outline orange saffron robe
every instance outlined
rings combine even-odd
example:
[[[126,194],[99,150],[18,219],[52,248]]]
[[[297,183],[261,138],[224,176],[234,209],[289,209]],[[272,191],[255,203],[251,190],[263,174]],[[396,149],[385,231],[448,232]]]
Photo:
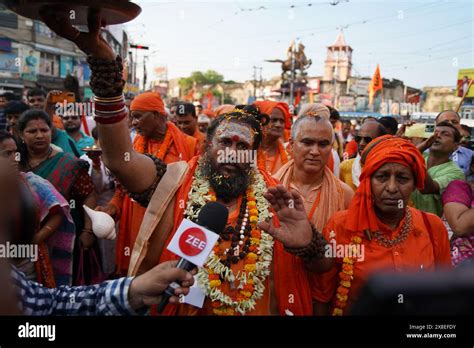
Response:
[[[271,275],[264,280],[265,290],[263,296],[256,303],[256,308],[252,311],[247,312],[246,315],[269,315],[275,312],[284,316],[287,310],[296,315],[313,315],[311,293],[308,272],[305,268],[303,260],[286,252],[281,242],[275,241],[273,249],[273,258],[271,266]],[[183,218],[184,208],[180,202],[188,202],[188,193],[192,184],[194,172],[197,166],[197,156],[190,163],[190,169],[185,180],[177,192],[177,197],[174,209],[174,232],[169,235],[165,245],[168,245]],[[213,315],[210,301],[206,298],[203,309],[199,309],[185,304],[177,305],[168,305],[162,315]],[[173,253],[165,249],[160,258],[160,262],[179,259]],[[261,170],[266,182],[269,187],[276,185],[277,181],[266,172]],[[231,267],[235,275],[239,269],[243,269],[243,260]],[[233,222],[237,218],[238,208],[231,212],[229,222]],[[229,286],[223,281],[224,285],[221,289],[226,292]],[[278,224],[278,219],[274,218],[275,223]],[[152,314],[156,314],[156,311],[152,310]]]
[[[198,128],[196,128],[196,130],[193,136],[197,141],[196,150],[198,154],[204,153],[205,148],[206,137],[204,133],[200,132]]]
[[[426,213],[426,217],[429,222],[431,231],[431,239],[420,210],[409,208],[412,214],[412,229],[405,241],[391,248],[384,247],[378,244],[373,236],[371,241],[364,235],[360,235],[364,249],[362,254],[365,259],[356,260],[354,264],[354,274],[348,296],[347,308],[343,312],[349,314],[351,305],[356,301],[361,289],[371,274],[383,270],[400,272],[413,271],[433,271],[441,267],[451,267],[450,247],[447,232],[441,219],[433,214]],[[324,238],[329,241],[333,236],[338,246],[351,245],[352,232],[346,230],[345,225],[350,213],[349,209],[333,214],[323,231]],[[316,290],[317,300],[324,303],[333,302],[340,279],[338,275],[342,266],[342,259],[337,256],[335,265],[331,271],[319,275],[321,282]],[[395,238],[399,233],[406,219],[403,219],[395,232],[378,220],[379,230],[391,239]]]
[[[272,155],[267,151],[263,151],[264,156],[265,160],[265,167],[268,173],[272,175],[276,174],[282,166],[288,163],[289,157],[283,145],[279,139],[278,142],[278,146],[277,150]],[[282,151],[284,152],[282,155]]]
[[[117,219],[120,219],[119,226],[119,231],[117,236],[116,253],[116,273],[120,275],[126,276],[128,271],[131,253],[143,219],[146,209],[138,203],[131,200],[127,194],[121,189],[117,189],[114,196],[110,202],[117,210]],[[172,131],[173,139],[164,158],[164,162],[168,164],[182,160],[188,161],[196,151],[196,140],[192,137],[180,132],[176,127],[168,125],[168,131]],[[147,153],[157,156],[162,142],[149,139]],[[134,149],[137,150],[138,137],[134,140]],[[184,144],[185,148],[181,148]]]

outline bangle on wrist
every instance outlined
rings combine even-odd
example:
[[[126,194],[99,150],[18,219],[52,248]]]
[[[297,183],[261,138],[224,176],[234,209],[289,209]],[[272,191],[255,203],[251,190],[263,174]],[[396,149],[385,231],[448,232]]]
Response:
[[[94,116],[94,119],[97,123],[102,124],[109,124],[118,123],[128,116],[128,114],[127,112],[123,112],[119,114],[111,117],[110,116],[106,117],[98,116]]]

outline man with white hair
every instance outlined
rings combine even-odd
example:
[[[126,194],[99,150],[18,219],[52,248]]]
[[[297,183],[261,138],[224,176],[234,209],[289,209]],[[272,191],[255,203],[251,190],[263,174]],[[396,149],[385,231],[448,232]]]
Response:
[[[328,220],[335,212],[347,209],[354,194],[353,190],[346,184],[337,178],[326,165],[332,153],[335,137],[331,123],[324,116],[299,116],[293,126],[290,141],[293,152],[293,159],[286,164],[273,176],[280,181],[288,190],[293,189],[302,197],[308,218],[318,231],[322,230]],[[316,285],[317,275],[310,280]],[[310,288],[315,289],[314,285]]]
[[[319,116],[329,121],[330,117],[330,110],[324,105],[320,103],[306,103],[308,104],[303,104],[298,114],[298,118],[305,115],[310,116]],[[340,174],[340,159],[339,155],[335,149],[333,148],[332,154],[329,158],[327,165],[337,178]]]

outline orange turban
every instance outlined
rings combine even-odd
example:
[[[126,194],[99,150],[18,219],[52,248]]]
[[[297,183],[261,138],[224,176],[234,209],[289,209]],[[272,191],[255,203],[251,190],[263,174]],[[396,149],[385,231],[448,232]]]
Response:
[[[215,115],[218,116],[219,116],[226,113],[230,112],[235,109],[235,106],[230,104],[225,104],[218,106],[214,111]]]
[[[141,94],[134,98],[130,106],[130,111],[154,111],[159,112],[160,115],[166,115],[165,106],[164,108],[164,103],[159,93],[153,92],[146,92]]]
[[[414,175],[416,183],[416,187],[421,190],[424,186],[424,182],[426,174],[426,167],[425,160],[419,150],[408,140],[390,135],[386,135],[375,139],[367,145],[362,155],[361,161],[362,165],[362,172],[360,176],[360,184],[352,201],[348,209],[350,212],[346,224],[346,228],[351,231],[358,232],[356,231],[364,232],[365,230],[376,231],[379,229],[373,205],[371,185],[371,175],[386,163],[398,163],[411,169]]]
[[[254,102],[254,105],[258,107],[260,111],[261,112],[270,116],[270,115],[274,108],[278,108],[283,113],[285,121],[285,129],[291,129],[292,124],[291,121],[291,113],[290,115],[288,104],[283,102],[278,102],[270,101],[266,100],[268,101],[258,101]]]

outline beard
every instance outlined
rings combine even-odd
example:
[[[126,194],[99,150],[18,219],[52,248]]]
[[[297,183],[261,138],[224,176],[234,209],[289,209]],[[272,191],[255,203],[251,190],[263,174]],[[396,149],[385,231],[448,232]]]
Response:
[[[214,161],[208,153],[205,156],[201,171],[203,175],[207,178],[211,187],[214,191],[217,197],[221,199],[225,202],[228,202],[246,193],[246,191],[249,186],[251,181],[250,168],[245,170],[240,167],[236,166],[237,171],[232,175],[229,176],[222,174],[218,164]]]
[[[72,126],[64,127],[64,130],[68,132],[75,132],[79,130],[80,130],[81,126],[80,125],[78,126]]]

